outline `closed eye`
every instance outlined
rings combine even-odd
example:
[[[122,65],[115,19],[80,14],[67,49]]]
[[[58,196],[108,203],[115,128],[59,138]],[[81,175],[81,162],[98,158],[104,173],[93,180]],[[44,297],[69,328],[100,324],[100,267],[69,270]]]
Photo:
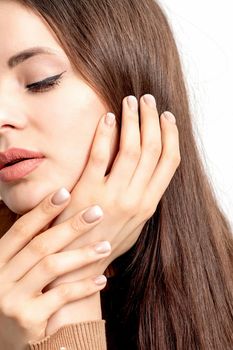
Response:
[[[34,93],[39,93],[48,91],[55,87],[55,86],[60,84],[62,77],[62,75],[67,71],[65,71],[61,73],[61,74],[50,77],[47,78],[41,81],[37,82],[31,84],[26,86],[27,90]]]

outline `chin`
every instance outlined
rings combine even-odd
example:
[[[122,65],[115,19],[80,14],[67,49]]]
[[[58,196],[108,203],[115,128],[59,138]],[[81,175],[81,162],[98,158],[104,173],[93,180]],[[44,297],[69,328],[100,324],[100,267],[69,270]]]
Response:
[[[5,197],[3,192],[2,196],[2,200],[7,207],[13,212],[20,215],[23,215],[30,211],[34,208],[38,206],[40,202],[44,200],[52,191],[53,193],[53,189],[49,190],[51,189],[46,188],[46,186],[41,184],[41,185],[34,186],[33,192],[28,190],[30,189],[26,188],[21,188],[16,191],[17,190],[10,190],[8,191],[6,196]]]
[[[27,213],[28,212],[33,209],[34,205],[33,205],[32,201],[25,201],[25,202],[21,200],[20,202],[15,201],[13,202],[8,199],[6,200],[2,199],[5,205],[13,212],[17,214],[23,215]]]

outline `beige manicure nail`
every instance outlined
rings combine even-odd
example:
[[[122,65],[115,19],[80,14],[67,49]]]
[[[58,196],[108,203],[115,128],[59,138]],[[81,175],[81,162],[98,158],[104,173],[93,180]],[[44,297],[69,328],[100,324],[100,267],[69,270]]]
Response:
[[[137,110],[138,112],[138,102],[136,97],[134,96],[128,96],[127,99],[128,105],[131,110],[136,112]]]
[[[94,246],[94,250],[98,253],[105,253],[110,251],[111,250],[111,246],[109,241],[102,241],[104,242],[99,242]]]
[[[102,209],[98,206],[97,205],[90,208],[86,211],[83,214],[83,219],[88,223],[92,223],[100,218],[103,214],[103,213]]]

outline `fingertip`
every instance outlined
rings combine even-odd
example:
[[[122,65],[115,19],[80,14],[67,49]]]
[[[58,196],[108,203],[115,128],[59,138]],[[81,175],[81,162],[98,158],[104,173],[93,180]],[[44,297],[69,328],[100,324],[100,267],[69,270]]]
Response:
[[[108,127],[113,127],[113,126],[115,123],[115,114],[110,112],[108,112],[105,116],[104,121],[105,125],[110,126]]]
[[[70,199],[70,194],[68,190],[64,187],[62,187],[52,195],[50,199],[52,204],[58,206],[63,204],[68,201],[69,197]]]
[[[163,116],[165,120],[173,124],[176,124],[176,119],[174,115],[169,111],[165,111],[162,115],[162,118]]]

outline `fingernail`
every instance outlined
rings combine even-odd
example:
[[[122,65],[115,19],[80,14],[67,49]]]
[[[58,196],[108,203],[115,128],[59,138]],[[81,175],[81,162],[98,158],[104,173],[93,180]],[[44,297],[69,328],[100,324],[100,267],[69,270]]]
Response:
[[[106,283],[107,279],[105,275],[99,275],[101,276],[97,276],[94,280],[95,284],[100,285]]]
[[[65,188],[64,187],[60,189],[53,195],[53,196],[51,200],[52,203],[56,205],[60,205],[66,201],[70,196],[70,195],[69,191]]]
[[[85,222],[90,223],[92,223],[99,219],[103,214],[103,213],[102,209],[98,206],[97,205],[88,209],[84,212],[82,216]]]
[[[166,119],[174,124],[176,124],[176,118],[175,117],[171,112],[167,111],[163,113]]]
[[[105,253],[110,251],[111,250],[111,246],[109,241],[103,241],[101,242],[97,242],[99,243],[95,244],[94,249],[97,253]]]
[[[138,109],[138,105],[137,98],[134,96],[128,96],[127,99],[128,105],[131,110],[136,112]]]
[[[113,126],[115,121],[115,116],[114,114],[109,112],[105,117],[105,124],[109,126]]]
[[[149,94],[145,94],[143,97],[144,102],[150,107],[153,108],[157,107],[156,106],[156,101],[153,95]]]

